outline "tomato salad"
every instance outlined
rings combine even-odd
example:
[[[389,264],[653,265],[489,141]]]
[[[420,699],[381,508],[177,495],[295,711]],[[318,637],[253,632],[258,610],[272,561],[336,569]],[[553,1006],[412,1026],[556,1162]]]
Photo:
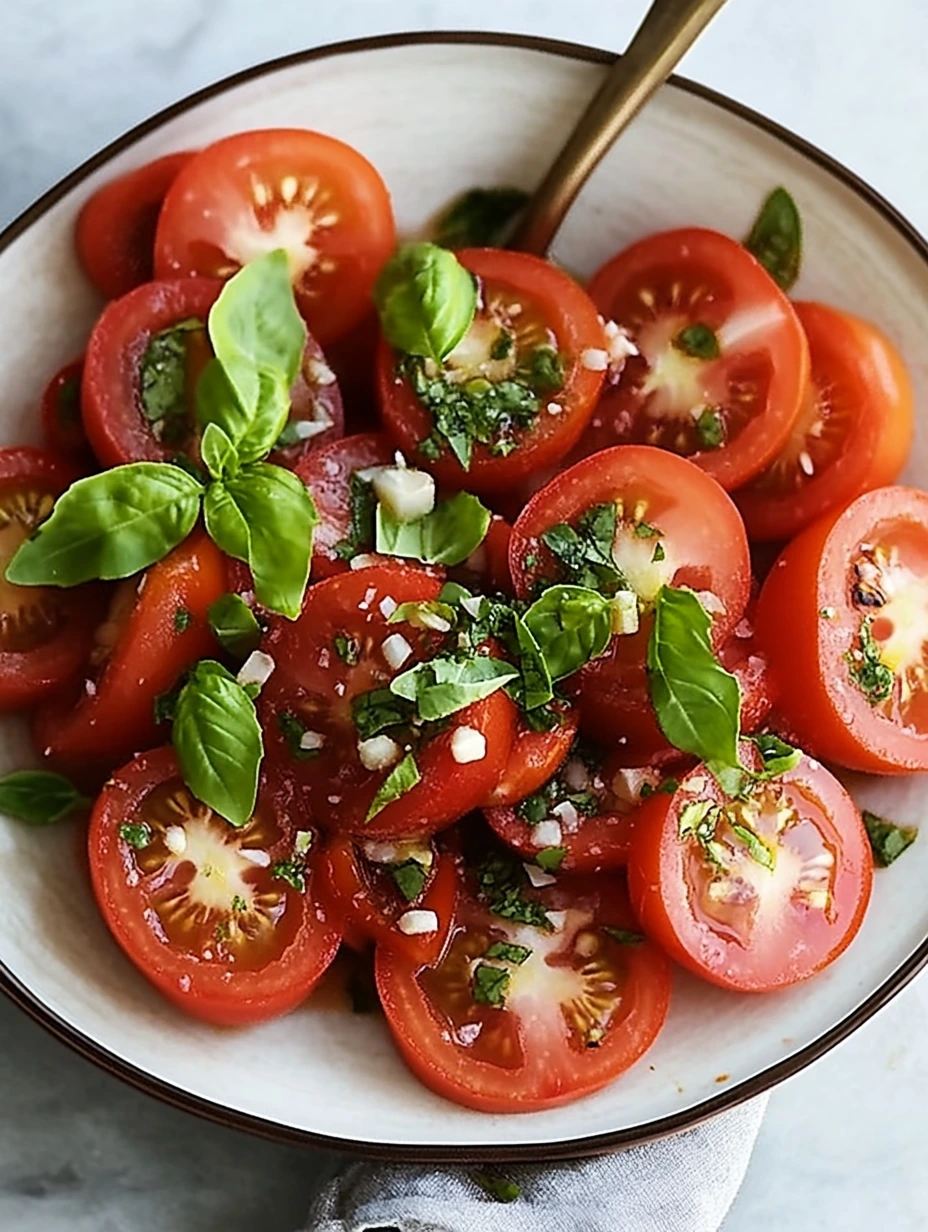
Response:
[[[839,779],[841,767],[887,774],[928,770],[928,494],[893,485],[911,446],[912,394],[903,360],[877,326],[831,306],[788,298],[801,261],[801,216],[786,189],[772,191],[744,242],[696,227],[646,237],[607,259],[585,287],[556,265],[503,247],[523,192],[475,188],[449,206],[431,238],[398,246],[388,188],[362,153],[317,132],[244,132],[139,168],[95,192],[77,219],[76,254],[106,303],[80,356],[49,378],[39,420],[46,446],[0,449],[0,707],[28,711],[39,766],[0,779],[0,808],[28,824],[87,814],[90,879],[105,922],[131,961],[177,1009],[223,1027],[240,1027],[291,1011],[308,998],[342,947],[368,968],[388,1028],[413,1073],[446,1098],[490,1113],[541,1110],[599,1090],[640,1059],[668,1015],[674,964],[730,991],[771,992],[815,975],[853,942],[869,902],[874,864],[888,865],[916,838],[913,830],[859,810]]]

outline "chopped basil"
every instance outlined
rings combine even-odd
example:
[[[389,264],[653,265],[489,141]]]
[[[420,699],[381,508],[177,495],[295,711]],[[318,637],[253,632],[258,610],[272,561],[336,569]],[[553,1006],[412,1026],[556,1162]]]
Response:
[[[240,595],[232,593],[226,593],[209,606],[207,613],[209,625],[215,637],[224,650],[232,656],[243,660],[258,647],[261,637],[261,628],[252,610]]]
[[[652,562],[660,562],[665,560],[666,554],[664,547],[661,543],[657,543],[654,548],[652,555]]]
[[[147,420],[153,424],[160,440],[167,442],[179,442],[187,433],[187,360],[188,336],[193,330],[203,330],[203,321],[191,318],[152,335],[139,363],[139,395],[143,412]]]
[[[39,825],[53,824],[62,820],[79,808],[86,806],[89,802],[68,779],[56,773],[42,771],[24,770],[12,772],[0,779],[0,812],[30,824]]]
[[[411,858],[402,863],[391,866],[389,871],[400,893],[407,902],[413,903],[420,897],[427,879],[427,869],[415,859]]]
[[[491,959],[496,959],[512,963],[516,965],[522,965],[531,955],[532,949],[521,945],[502,941],[498,941],[491,944],[484,957]]]
[[[879,645],[873,637],[871,629],[873,617],[868,616],[862,621],[859,634],[859,649],[848,652],[846,656],[850,678],[872,705],[884,702],[891,696],[895,680],[895,676],[891,668],[882,661]]]
[[[411,559],[430,564],[457,565],[467,559],[484,540],[491,520],[491,513],[474,495],[460,491],[453,496],[438,502],[432,512],[412,522],[401,522],[392,516],[381,502],[376,508],[374,544],[378,553]]]
[[[281,880],[285,882],[298,892],[303,893],[306,889],[306,876],[307,868],[305,860],[293,859],[273,863],[271,867],[271,874],[274,879]]]
[[[708,859],[714,864],[721,867],[725,866],[727,853],[722,845],[716,841],[715,837],[718,824],[721,817],[721,807],[711,801],[702,800],[689,803],[681,811],[678,818],[678,836],[681,841],[693,838],[702,846]]]
[[[650,538],[660,538],[663,533],[660,529],[648,523],[643,522],[637,522],[634,526],[634,537],[647,539]]]
[[[522,1189],[517,1183],[484,1171],[472,1172],[472,1179],[488,1196],[501,1203],[511,1203],[517,1200],[521,1195]]]
[[[713,450],[721,447],[725,442],[725,424],[721,413],[717,408],[705,407],[700,414],[696,422],[696,432],[702,449]]]
[[[283,710],[278,712],[276,716],[278,727],[286,743],[290,755],[296,760],[303,761],[312,759],[318,756],[320,751],[318,748],[303,748],[301,742],[307,730],[303,723],[290,711]]]
[[[517,804],[515,810],[520,817],[532,825],[536,825],[545,819],[549,813],[549,805],[546,796],[540,792],[527,797]]]
[[[392,727],[408,725],[416,715],[415,707],[403,698],[397,696],[388,689],[376,689],[355,696],[352,700],[352,716],[359,740],[363,741]]]
[[[544,872],[554,873],[559,870],[567,854],[567,847],[549,847],[538,851],[534,856],[534,861]]]
[[[235,894],[232,899],[231,906],[231,910],[233,914],[241,914],[247,910],[247,902],[241,895]]]
[[[634,945],[643,944],[646,939],[644,934],[633,930],[625,929],[606,924],[601,926],[601,930],[608,936],[619,943],[625,945]]]
[[[480,963],[475,968],[472,976],[473,984],[473,998],[476,1003],[496,1008],[503,1008],[505,1001],[505,997],[511,978],[508,970],[488,964]]]
[[[427,629],[442,633],[449,632],[455,623],[456,617],[454,608],[440,600],[430,600],[426,601],[410,601],[400,604],[388,619],[388,623],[407,623],[418,629]]]
[[[802,752],[772,733],[760,733],[746,737],[755,744],[763,761],[763,777],[772,778],[795,768],[802,758]]]
[[[514,344],[514,336],[509,330],[501,329],[498,336],[491,349],[490,354],[490,358],[494,360],[501,360],[507,358],[511,352]]]
[[[371,482],[362,478],[358,472],[352,472],[349,481],[349,526],[347,535],[335,545],[334,551],[341,560],[350,560],[353,556],[369,550],[373,547],[375,535],[375,513],[377,506],[377,499]]]
[[[552,673],[547,660],[532,631],[523,618],[514,612],[513,619],[517,643],[520,680],[509,685],[510,694],[525,711],[533,711],[551,701],[553,697]]]
[[[504,919],[529,925],[546,932],[552,931],[552,925],[541,902],[533,897],[527,897],[525,891],[528,886],[528,880],[521,863],[507,853],[494,853],[487,857],[476,869],[476,880],[479,893],[486,901],[490,912]]]
[[[639,794],[640,799],[646,799],[658,793],[672,795],[679,789],[679,783],[677,779],[671,777],[663,780],[656,786],[646,782],[642,784]]]
[[[802,223],[798,208],[793,198],[785,188],[779,187],[771,192],[764,202],[744,245],[784,291],[788,291],[799,277],[802,252]]]
[[[533,351],[528,364],[528,373],[530,388],[539,393],[553,393],[562,389],[565,381],[564,364],[558,353],[551,346],[541,346]]]
[[[391,770],[376,793],[368,810],[365,821],[369,822],[391,803],[400,798],[414,787],[421,779],[413,754],[408,752],[403,759]]]
[[[154,697],[153,708],[154,722],[158,725],[167,722],[172,722],[175,716],[180,688],[175,689],[158,694]]]
[[[118,832],[121,839],[136,850],[141,850],[147,847],[152,841],[152,831],[146,823],[124,823],[119,826]]]
[[[511,664],[487,655],[475,655],[468,658],[453,659],[440,656],[419,664],[394,678],[389,686],[391,693],[414,704],[421,720],[434,721],[447,717],[488,696],[516,678],[518,673]]]
[[[900,826],[865,809],[862,816],[876,865],[886,867],[893,863],[917,838],[918,831],[916,827]]]
[[[193,621],[193,616],[191,612],[184,608],[177,608],[174,613],[173,624],[174,631],[178,633],[183,633],[189,628]]]
[[[629,589],[625,577],[614,561],[612,552],[617,528],[617,509],[613,503],[604,503],[590,509],[580,518],[576,529],[564,522],[550,528],[541,535],[541,540],[560,561],[563,581],[598,591],[611,597],[619,590]]]
[[[336,654],[349,667],[357,666],[360,660],[360,644],[356,638],[343,632],[337,632],[333,638],[333,643]]]
[[[715,360],[721,355],[717,334],[709,326],[702,322],[698,322],[682,328],[673,340],[673,346],[680,351],[690,357],[702,360]]]
[[[730,829],[745,846],[751,859],[772,871],[775,867],[776,859],[776,851],[762,841],[758,835],[749,827],[729,820]]]
[[[489,247],[502,248],[513,229],[516,218],[528,199],[528,194],[522,189],[508,187],[473,188],[456,197],[437,219],[435,234],[436,242],[446,248]]]

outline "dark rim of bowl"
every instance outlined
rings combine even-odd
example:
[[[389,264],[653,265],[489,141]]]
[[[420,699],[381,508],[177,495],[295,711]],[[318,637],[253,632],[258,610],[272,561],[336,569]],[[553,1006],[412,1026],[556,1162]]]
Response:
[[[34,1020],[66,1045],[110,1074],[165,1103],[221,1125],[246,1131],[274,1141],[350,1152],[371,1158],[437,1163],[549,1161],[590,1156],[652,1141],[693,1127],[771,1089],[835,1047],[885,1005],[928,963],[927,938],[892,975],[848,1016],[807,1046],[758,1074],[680,1112],[622,1130],[551,1142],[508,1145],[501,1140],[489,1145],[392,1144],[339,1138],[283,1125],[200,1098],[151,1075],[96,1044],[42,1003],[0,962],[0,989]],[[113,141],[46,192],[0,233],[0,253],[76,186],[115,156],[178,115],[234,87],[285,68],[342,55],[412,45],[490,45],[531,51],[608,66],[616,57],[614,53],[570,42],[513,34],[451,31],[391,34],[344,41],[276,58],[228,76],[168,107]],[[702,99],[772,135],[819,166],[863,199],[901,235],[922,262],[928,265],[928,243],[896,209],[864,181],[841,164],[789,130],[745,106],[698,83],[674,75],[673,86]]]

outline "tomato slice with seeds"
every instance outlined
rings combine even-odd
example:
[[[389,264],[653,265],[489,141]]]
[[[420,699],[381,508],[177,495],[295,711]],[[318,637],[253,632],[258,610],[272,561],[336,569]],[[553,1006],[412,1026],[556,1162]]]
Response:
[[[676,960],[700,977],[728,989],[751,992],[773,991],[807,979],[839,957],[857,934],[869,901],[873,866],[867,835],[856,805],[835,777],[816,762],[804,755],[797,767],[771,781],[756,784],[744,798],[727,798],[704,765],[690,772],[673,795],[655,794],[639,811],[628,868],[629,894],[646,933]]]
[[[498,780],[508,759],[514,728],[514,706],[502,689],[464,708],[434,728],[405,721],[388,689],[391,679],[442,650],[443,636],[405,623],[387,623],[400,603],[436,600],[443,583],[430,571],[397,564],[368,567],[325,579],[309,588],[300,617],[293,622],[273,617],[262,647],[274,660],[276,668],[259,696],[258,709],[265,735],[266,756],[284,780],[294,785],[318,825],[372,839],[419,837],[445,827],[485,800]],[[391,722],[380,729],[375,769],[361,762],[355,706],[373,703],[375,690],[391,709]],[[420,778],[369,818],[369,813],[387,778],[411,755]],[[455,733],[468,728],[482,756],[454,757]],[[371,766],[376,760],[371,750],[365,750]]]
[[[819,303],[809,302],[794,304],[810,346],[811,374],[796,424],[786,446],[762,474],[738,492],[735,498],[752,539],[787,540],[820,515],[847,503],[865,491],[893,483],[907,460],[913,432],[913,395],[909,374],[896,348],[880,331],[864,320]]]
[[[809,371],[808,345],[795,311],[779,287],[748,251],[729,237],[708,229],[688,228],[649,236],[615,256],[595,274],[588,288],[602,315],[616,324],[632,350],[614,384],[607,389],[584,436],[572,455],[575,459],[619,443],[651,444],[690,458],[731,491],[762,471],[787,443],[798,414]]]
[[[207,619],[207,608],[227,590],[226,561],[218,549],[203,531],[197,531],[142,576],[124,580],[113,587],[108,611],[96,628],[81,682],[71,692],[52,699],[35,713],[32,739],[40,756],[82,784],[95,785],[139,750],[152,746],[159,739],[155,700],[172,689],[183,671],[200,659],[219,652]]]
[[[556,700],[551,706],[556,722],[548,730],[540,730],[528,723],[523,712],[519,711],[511,750],[502,775],[485,804],[488,809],[514,805],[543,786],[566,758],[575,739],[578,722],[577,713],[567,704]]]
[[[116,299],[153,278],[154,242],[158,218],[165,195],[180,171],[193,157],[192,152],[176,152],[162,157],[106,183],[89,198],[78,215],[75,232],[75,242],[79,261],[89,279],[107,299]]]
[[[872,773],[895,773],[928,769],[928,629],[924,615],[928,607],[928,494],[907,487],[888,487],[861,496],[840,512],[826,515],[795,537],[770,571],[760,594],[756,619],[758,640],[769,656],[777,688],[775,705],[806,748],[829,762]]]
[[[93,585],[66,591],[56,587],[20,586],[7,581],[4,574],[17,549],[51,513],[56,497],[81,475],[71,461],[50,452],[29,446],[0,450],[0,711],[20,708],[37,702],[75,678],[92,646],[93,628],[103,604],[104,590]]]
[[[357,150],[331,137],[303,129],[268,129],[240,133],[215,142],[193,158],[176,178],[162,206],[155,242],[155,273],[160,279],[194,275],[228,278],[246,263],[281,247],[287,252],[297,303],[311,330],[323,345],[346,334],[369,311],[369,296],[379,270],[395,248],[396,233],[388,190],[375,168]]]
[[[192,1016],[220,1026],[240,1026],[273,1018],[291,1011],[308,996],[334,958],[341,939],[339,923],[318,893],[312,845],[306,855],[301,848],[314,839],[271,786],[263,784],[253,818],[243,827],[235,829],[195,798],[181,779],[173,749],[161,748],[137,756],[104,787],[92,813],[88,838],[91,877],[96,899],[109,929],[130,960],[167,999]]]
[[[83,357],[66,365],[53,376],[43,392],[40,409],[43,437],[47,446],[54,451],[73,459],[82,467],[93,459],[83,425],[81,409],[81,387],[84,363]]]
[[[645,941],[629,908],[623,883],[615,878],[565,878],[545,890],[532,892],[543,910],[544,929],[501,918],[471,896],[463,898],[451,940],[438,964],[420,969],[397,953],[379,946],[376,955],[376,979],[381,1002],[397,1046],[412,1071],[435,1093],[470,1108],[489,1113],[529,1112],[554,1107],[589,1094],[615,1080],[649,1049],[665,1020],[670,996],[669,964],[659,949]]]
[[[521,253],[488,249],[465,249],[456,254],[460,262],[479,279],[479,307],[470,329],[441,367],[409,356],[400,361],[384,340],[378,355],[379,398],[385,428],[408,457],[450,486],[476,492],[505,491],[537,470],[559,461],[576,442],[589,418],[603,382],[606,353],[602,326],[591,299],[567,274],[542,259]]]

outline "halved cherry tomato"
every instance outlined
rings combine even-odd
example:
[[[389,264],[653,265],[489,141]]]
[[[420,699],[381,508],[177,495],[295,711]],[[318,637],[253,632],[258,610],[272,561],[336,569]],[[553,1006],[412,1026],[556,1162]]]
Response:
[[[928,768],[928,494],[906,487],[891,487],[864,494],[839,513],[828,514],[799,534],[778,558],[762,588],[756,616],[757,638],[769,656],[777,687],[775,704],[810,753],[857,770],[887,774]]]
[[[449,569],[448,573],[450,578],[478,593],[514,595],[509,567],[509,548],[512,531],[511,525],[498,514],[493,514],[484,540],[464,562]]]
[[[85,665],[85,676],[75,693],[51,700],[36,712],[32,739],[40,755],[82,784],[98,784],[112,769],[157,741],[159,724],[155,712],[156,698],[172,689],[183,671],[201,658],[218,652],[207,618],[207,607],[226,591],[226,562],[219,550],[202,531],[197,531],[142,576],[119,582],[113,590],[108,613],[96,629],[95,644]]]
[[[805,755],[796,768],[770,781],[756,784],[744,798],[727,798],[704,765],[690,772],[673,795],[657,794],[641,807],[636,824],[628,871],[630,898],[646,932],[671,956],[699,976],[725,988],[751,992],[771,991],[805,980],[838,958],[858,932],[870,897],[873,864],[866,832],[855,804],[835,777]]]
[[[565,703],[558,702],[554,704],[558,722],[548,730],[539,730],[529,725],[523,714],[519,711],[511,751],[502,775],[485,804],[489,808],[506,807],[517,803],[540,788],[551,777],[567,756],[576,735],[578,721],[576,712]]]
[[[291,390],[291,403],[289,417],[277,446],[268,458],[269,462],[295,470],[300,461],[310,453],[341,438],[344,432],[344,412],[339,384],[335,374],[328,364],[320,346],[312,335],[308,335],[301,364],[301,370]]]
[[[648,1050],[665,1020],[670,996],[669,966],[663,954],[639,934],[621,880],[574,877],[540,891],[518,890],[540,907],[544,929],[493,914],[492,905],[467,896],[460,904],[456,931],[438,964],[420,969],[394,951],[377,947],[376,982],[387,1020],[401,1054],[414,1073],[433,1091],[464,1106],[491,1113],[529,1112],[554,1107],[592,1093],[616,1079]]]
[[[458,890],[459,875],[454,855],[448,851],[437,851],[427,843],[417,841],[412,843],[360,842],[347,835],[330,838],[324,850],[321,869],[326,883],[357,937],[358,932],[371,941],[396,950],[414,963],[424,964],[436,961],[443,950],[454,916]],[[437,927],[421,932],[405,933],[399,922],[411,911],[433,913]]]
[[[173,749],[161,748],[142,754],[118,771],[104,788],[94,808],[88,835],[91,877],[96,898],[108,927],[130,960],[165,997],[190,1015],[218,1025],[238,1026],[270,1019],[291,1011],[307,997],[336,955],[341,936],[337,922],[317,892],[318,874],[313,871],[314,856],[301,854],[301,838],[313,840],[281,795],[264,783],[253,818],[242,828],[234,828],[193,797],[181,779]]]
[[[276,667],[257,702],[265,734],[266,756],[304,796],[310,815],[322,826],[372,839],[423,836],[447,825],[485,800],[503,772],[513,738],[514,707],[502,689],[456,713],[434,733],[414,724],[397,724],[381,730],[390,740],[381,769],[368,769],[361,763],[358,732],[353,715],[360,695],[388,689],[391,679],[440,650],[442,637],[404,622],[388,624],[388,617],[401,603],[436,600],[442,581],[427,570],[394,564],[369,567],[325,579],[309,588],[300,617],[295,622],[273,618],[262,647],[275,660]],[[376,797],[395,766],[411,753],[420,779],[369,818]],[[452,754],[452,741],[458,728],[470,728],[484,739],[484,757],[461,763]]]
[[[106,183],[89,198],[82,208],[76,223],[75,242],[79,261],[87,276],[107,299],[117,299],[152,278],[155,231],[164,197],[180,171],[193,157],[192,152],[177,152],[162,157]]]
[[[0,450],[0,711],[21,708],[37,702],[76,676],[92,646],[94,626],[105,598],[102,588],[86,586],[71,590],[54,587],[20,586],[5,580],[5,571],[17,549],[51,513],[56,497],[81,475],[72,462],[52,453],[31,446]]]
[[[898,351],[880,331],[864,320],[818,303],[807,302],[794,305],[808,340],[811,359],[811,373],[797,421],[786,446],[761,475],[739,491],[735,498],[752,539],[786,540],[817,517],[854,499],[860,493],[894,482],[905,463],[911,444],[913,425],[913,396],[909,375]]]
[[[741,694],[741,730],[746,733],[756,732],[762,727],[771,710],[775,688],[768,656],[758,644],[754,624],[756,607],[753,603],[749,603],[747,610],[730,637],[718,650],[718,658],[722,666],[737,677]]]
[[[49,448],[59,453],[72,458],[82,466],[93,459],[83,426],[81,411],[81,386],[84,362],[81,358],[66,365],[53,376],[43,392],[40,409],[43,437]]]
[[[594,276],[588,288],[601,313],[619,327],[633,353],[627,357],[615,385],[606,392],[573,456],[579,458],[618,443],[650,443],[690,458],[730,491],[763,470],[787,443],[796,420],[809,372],[808,346],[793,306],[769,275],[746,249],[725,235],[707,229],[690,228],[648,236],[611,259]]]
[[[464,468],[444,437],[435,436],[436,450],[420,448],[436,427],[432,413],[404,376],[398,375],[396,355],[384,340],[378,355],[378,387],[384,426],[408,457],[450,486],[476,492],[504,491],[537,470],[560,460],[576,442],[590,417],[605,374],[583,359],[590,352],[605,358],[603,329],[591,299],[567,274],[547,262],[527,254],[489,249],[464,249],[455,255],[480,280],[481,306],[464,339],[447,358],[442,369],[421,367],[421,380],[439,384],[446,390],[477,390],[484,397],[490,386],[505,391],[508,419],[489,444],[474,444],[469,467]],[[560,376],[550,376],[551,364],[541,365],[538,357],[551,359],[557,353]],[[532,397],[534,411],[516,410]]]
[[[155,272],[160,279],[196,275],[225,278],[253,259],[282,247],[287,253],[298,305],[312,332],[323,345],[346,334],[368,312],[370,292],[378,272],[395,247],[396,237],[389,192],[375,168],[356,150],[333,138],[304,129],[271,129],[239,133],[213,143],[188,163],[167,194],[159,219],[155,245]]]

